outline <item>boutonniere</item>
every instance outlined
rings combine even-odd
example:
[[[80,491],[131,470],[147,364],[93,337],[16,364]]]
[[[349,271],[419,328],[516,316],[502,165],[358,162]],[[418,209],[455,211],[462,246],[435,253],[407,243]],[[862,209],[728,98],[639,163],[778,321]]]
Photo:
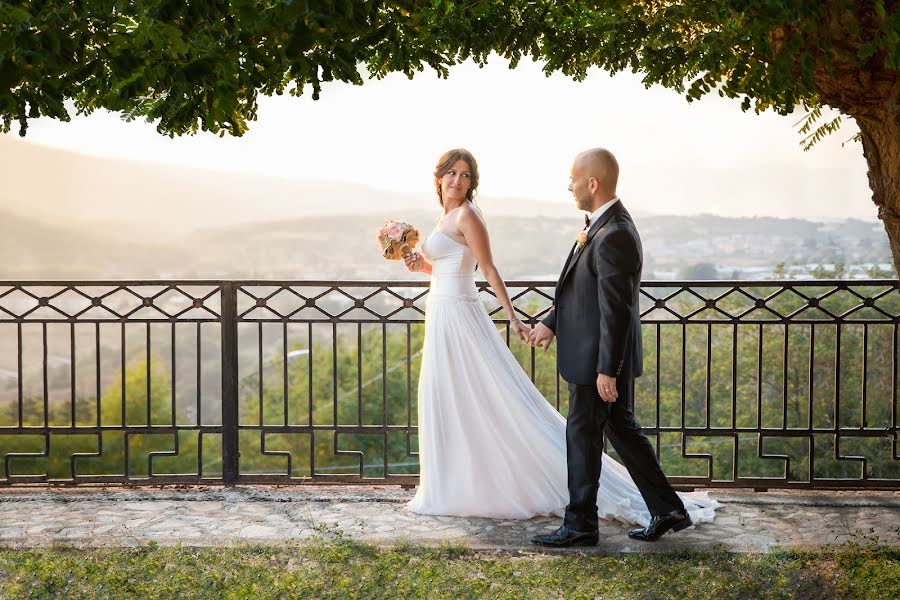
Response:
[[[587,231],[582,230],[577,233],[576,238],[576,252],[583,248],[586,244],[587,240]]]

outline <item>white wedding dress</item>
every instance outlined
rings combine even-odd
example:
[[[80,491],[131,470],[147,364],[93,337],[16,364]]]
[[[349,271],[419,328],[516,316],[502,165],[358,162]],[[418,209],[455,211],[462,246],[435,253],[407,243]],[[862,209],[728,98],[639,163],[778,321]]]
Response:
[[[435,228],[422,242],[421,251],[432,264],[432,276],[426,304],[425,335],[418,391],[418,414],[420,482],[409,509],[418,514],[519,519],[551,514],[563,515],[568,499],[566,455],[565,419],[549,404],[517,362],[478,297],[474,278],[475,262],[471,250]],[[599,517],[646,526],[651,518],[648,509],[625,467],[604,453],[597,504]],[[719,504],[704,492],[679,493],[695,524],[711,521]]]

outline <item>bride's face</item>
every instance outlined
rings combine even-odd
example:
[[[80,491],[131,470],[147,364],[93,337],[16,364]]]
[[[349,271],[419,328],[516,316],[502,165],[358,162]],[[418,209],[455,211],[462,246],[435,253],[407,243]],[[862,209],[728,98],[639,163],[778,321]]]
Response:
[[[464,200],[471,185],[471,171],[468,163],[464,160],[460,159],[455,162],[450,169],[441,179],[441,187],[442,197],[445,206],[449,200],[452,204]]]

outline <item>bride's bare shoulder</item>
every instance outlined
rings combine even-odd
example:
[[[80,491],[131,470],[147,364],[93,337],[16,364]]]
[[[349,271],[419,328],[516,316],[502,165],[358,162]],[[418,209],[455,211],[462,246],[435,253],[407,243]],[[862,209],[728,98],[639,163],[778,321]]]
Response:
[[[470,202],[466,202],[459,212],[460,213],[459,217],[460,221],[467,220],[474,220],[484,224],[484,218],[480,208],[472,203]]]

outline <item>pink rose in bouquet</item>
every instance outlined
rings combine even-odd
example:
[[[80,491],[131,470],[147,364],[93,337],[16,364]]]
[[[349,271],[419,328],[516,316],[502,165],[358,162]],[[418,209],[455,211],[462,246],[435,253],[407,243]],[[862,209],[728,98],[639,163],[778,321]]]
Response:
[[[410,254],[420,238],[419,231],[412,226],[402,221],[387,221],[384,225],[376,230],[376,238],[379,244],[383,257],[389,260],[399,260],[405,255]]]
[[[385,226],[385,232],[389,240],[393,242],[399,242],[403,236],[404,228],[403,224],[396,222],[392,222]]]

